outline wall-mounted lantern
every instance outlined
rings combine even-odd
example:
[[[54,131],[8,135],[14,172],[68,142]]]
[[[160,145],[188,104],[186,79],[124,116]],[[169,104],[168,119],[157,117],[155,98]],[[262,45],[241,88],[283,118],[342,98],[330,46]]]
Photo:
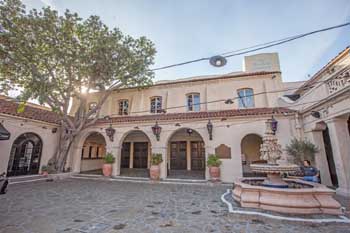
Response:
[[[278,122],[272,115],[271,122],[271,130],[272,130],[274,135],[275,135],[278,127]]]
[[[316,111],[312,111],[311,114],[313,117],[319,119],[321,116],[320,112]]]
[[[209,140],[212,140],[213,138],[212,131],[213,133],[213,125],[210,120],[209,118],[207,125],[207,128],[209,136]]]
[[[111,123],[109,127],[105,129],[106,134],[109,138],[112,143],[114,139],[114,135],[116,131],[112,126]]]
[[[158,125],[158,122],[155,122],[157,123],[153,126],[152,127],[153,134],[156,136],[157,141],[159,141],[160,137],[161,131],[162,128]]]
[[[189,136],[191,136],[193,132],[193,130],[191,129],[187,129],[187,132]]]

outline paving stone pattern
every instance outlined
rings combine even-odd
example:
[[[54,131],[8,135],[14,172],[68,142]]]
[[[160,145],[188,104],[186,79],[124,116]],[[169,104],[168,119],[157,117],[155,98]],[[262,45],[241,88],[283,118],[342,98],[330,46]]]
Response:
[[[215,185],[211,186],[205,185],[154,184],[96,180],[72,179],[60,180],[62,181],[32,183],[11,185],[7,194],[0,196],[0,233],[108,233],[127,232],[138,233],[177,232],[181,233],[192,232],[196,233],[209,232],[234,232],[241,233],[284,232],[323,233],[336,232],[343,233],[350,232],[350,224],[311,224],[279,221],[268,219],[229,214],[226,205],[220,201],[220,197],[226,190],[228,186]]]

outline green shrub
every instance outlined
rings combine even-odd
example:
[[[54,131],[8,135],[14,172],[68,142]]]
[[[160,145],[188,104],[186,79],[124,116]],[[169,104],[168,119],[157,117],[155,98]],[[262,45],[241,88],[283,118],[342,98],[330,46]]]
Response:
[[[207,166],[210,167],[219,167],[222,163],[222,162],[219,157],[219,156],[215,154],[211,154],[211,156],[210,154],[207,160]]]
[[[298,140],[297,138],[293,138],[290,143],[290,144],[286,146],[286,150],[288,154],[292,156],[293,163],[300,164],[305,160],[310,160],[308,161],[314,162],[316,153],[319,151],[317,147],[314,144],[307,140]]]
[[[48,166],[44,165],[41,166],[41,171],[43,172],[47,172],[48,170]]]
[[[151,157],[151,165],[158,165],[163,162],[162,155],[161,153],[153,153]]]
[[[112,153],[109,152],[105,155],[104,160],[106,164],[113,164],[115,162],[115,158]]]

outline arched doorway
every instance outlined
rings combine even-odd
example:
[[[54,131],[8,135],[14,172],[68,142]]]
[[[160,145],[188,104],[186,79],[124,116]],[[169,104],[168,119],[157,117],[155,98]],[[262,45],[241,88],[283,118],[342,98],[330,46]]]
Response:
[[[193,179],[205,179],[205,145],[203,139],[199,133],[192,129],[188,128],[184,128],[176,131],[170,138],[168,144],[168,154],[167,158],[168,178]]]
[[[121,159],[120,164],[121,168],[120,173],[121,176],[138,177],[149,177],[149,173],[148,170],[150,166],[151,148],[151,144],[149,139],[147,135],[143,132],[139,130],[134,130],[128,133],[127,133],[122,143],[121,152]]]
[[[9,176],[36,174],[39,172],[40,166],[40,162],[42,150],[42,141],[39,136],[34,133],[24,133],[17,138],[14,142],[12,146],[10,157],[8,165],[7,174]]]
[[[97,132],[91,132],[85,140],[81,151],[81,160],[80,169],[81,173],[96,174],[102,174],[102,168],[104,161],[104,157],[106,153],[106,143],[105,139],[103,135]]]
[[[256,176],[258,174],[253,173],[250,168],[250,164],[255,163],[261,163],[265,162],[260,159],[260,146],[262,143],[262,139],[259,135],[253,134],[248,134],[242,139],[241,144],[241,154],[242,160],[243,176],[246,177],[252,176]]]

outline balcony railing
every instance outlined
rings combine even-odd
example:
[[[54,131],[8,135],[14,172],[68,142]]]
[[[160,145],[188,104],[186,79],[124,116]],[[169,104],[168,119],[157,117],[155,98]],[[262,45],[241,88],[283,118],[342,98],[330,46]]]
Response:
[[[350,69],[348,69],[340,73],[326,82],[327,87],[330,95],[331,94],[332,94],[346,87],[346,86],[350,86]]]

